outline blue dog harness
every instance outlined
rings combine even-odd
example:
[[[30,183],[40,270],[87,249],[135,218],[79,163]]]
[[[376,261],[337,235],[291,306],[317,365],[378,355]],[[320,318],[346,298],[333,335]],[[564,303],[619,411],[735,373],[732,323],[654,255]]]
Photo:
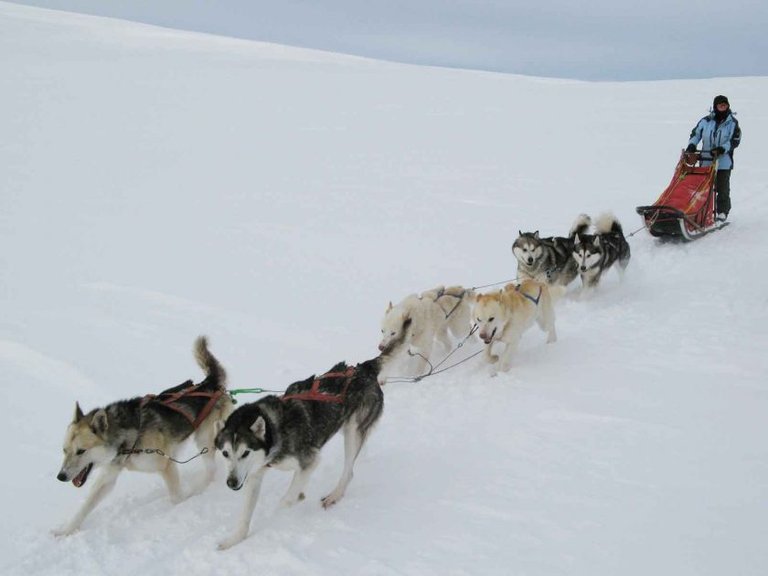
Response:
[[[516,286],[516,291],[520,292],[520,294],[524,297],[528,299],[536,305],[538,306],[541,295],[543,290],[541,286],[539,288],[539,292],[537,296],[535,298],[528,294],[520,290],[521,286],[521,285]]]

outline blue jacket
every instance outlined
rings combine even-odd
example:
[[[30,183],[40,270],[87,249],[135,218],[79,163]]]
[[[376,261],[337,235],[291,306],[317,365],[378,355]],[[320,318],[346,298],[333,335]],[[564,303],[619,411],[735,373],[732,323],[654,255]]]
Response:
[[[702,140],[702,151],[704,159],[712,149],[719,146],[726,151],[718,160],[718,170],[729,170],[733,168],[733,151],[740,144],[741,132],[737,119],[729,112],[725,119],[718,125],[716,124],[714,111],[700,120],[691,132],[689,144],[697,145]],[[706,166],[712,164],[711,160],[702,160],[701,165]]]

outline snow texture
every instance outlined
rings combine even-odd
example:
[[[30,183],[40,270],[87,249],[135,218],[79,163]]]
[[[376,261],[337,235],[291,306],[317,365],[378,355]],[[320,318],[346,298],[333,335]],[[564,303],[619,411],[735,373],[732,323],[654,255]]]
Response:
[[[102,574],[419,575],[759,575],[768,564],[768,360],[768,241],[768,171],[761,137],[768,132],[768,79],[762,77],[631,83],[590,83],[402,65],[30,8],[0,2],[0,303],[0,397],[5,410],[0,425],[6,458],[0,484],[0,574],[25,576]],[[641,226],[634,206],[652,203],[666,185],[690,130],[718,93],[727,94],[745,132],[732,177],[732,225],[691,244],[661,243],[641,230],[629,238],[633,256],[623,283],[612,270],[592,296],[581,294],[576,283],[556,306],[558,341],[550,345],[536,328],[525,334],[510,371],[491,379],[481,355],[435,377],[385,385],[385,413],[362,454],[344,501],[326,511],[319,504],[342,470],[342,441],[329,443],[303,502],[289,509],[277,508],[290,476],[268,473],[247,539],[227,552],[215,551],[241,512],[242,496],[225,487],[222,461],[211,488],[173,507],[158,476],[125,472],[114,491],[73,536],[57,540],[49,532],[72,516],[87,491],[57,481],[63,435],[77,399],[85,410],[202,377],[192,355],[193,340],[204,333],[229,374],[231,388],[258,387],[280,390],[343,359],[354,363],[376,356],[380,320],[389,301],[442,284],[485,286],[516,277],[510,246],[520,229],[562,236],[579,213],[614,212],[629,235]],[[203,472],[195,460],[180,470],[187,486]],[[476,340],[460,350],[465,356],[480,348]]]

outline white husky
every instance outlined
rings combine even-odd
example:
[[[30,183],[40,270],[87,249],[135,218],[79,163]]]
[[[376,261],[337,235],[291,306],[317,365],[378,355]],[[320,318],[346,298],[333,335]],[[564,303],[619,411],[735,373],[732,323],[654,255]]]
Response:
[[[382,337],[378,349],[385,354],[396,354],[404,350],[415,358],[415,373],[420,374],[427,370],[430,362],[434,363],[433,350],[436,343],[440,346],[439,354],[448,354],[454,343],[452,339],[459,339],[469,334],[471,303],[474,291],[457,286],[447,287],[439,286],[418,295],[414,294],[408,296],[396,305],[389,303],[382,321],[381,328]]]

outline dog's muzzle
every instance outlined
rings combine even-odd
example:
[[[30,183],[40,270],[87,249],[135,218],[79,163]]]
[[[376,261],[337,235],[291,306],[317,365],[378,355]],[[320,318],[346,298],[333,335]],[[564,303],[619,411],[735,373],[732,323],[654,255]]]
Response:
[[[72,478],[72,482],[74,486],[78,488],[85,484],[91,471],[93,467],[93,463],[90,463],[82,469],[79,473]],[[63,469],[57,474],[57,479],[62,482],[66,482],[70,480],[69,476]]]
[[[489,335],[489,336],[483,333],[480,333],[479,336],[483,341],[486,345],[491,343],[494,339],[497,328],[494,328],[493,332]]]
[[[226,483],[229,488],[236,491],[240,490],[242,487],[243,483],[239,483],[237,478],[233,477],[228,477]]]
[[[379,344],[378,348],[380,352],[384,353],[388,353],[392,351],[395,345],[395,342],[390,342],[386,344]]]

